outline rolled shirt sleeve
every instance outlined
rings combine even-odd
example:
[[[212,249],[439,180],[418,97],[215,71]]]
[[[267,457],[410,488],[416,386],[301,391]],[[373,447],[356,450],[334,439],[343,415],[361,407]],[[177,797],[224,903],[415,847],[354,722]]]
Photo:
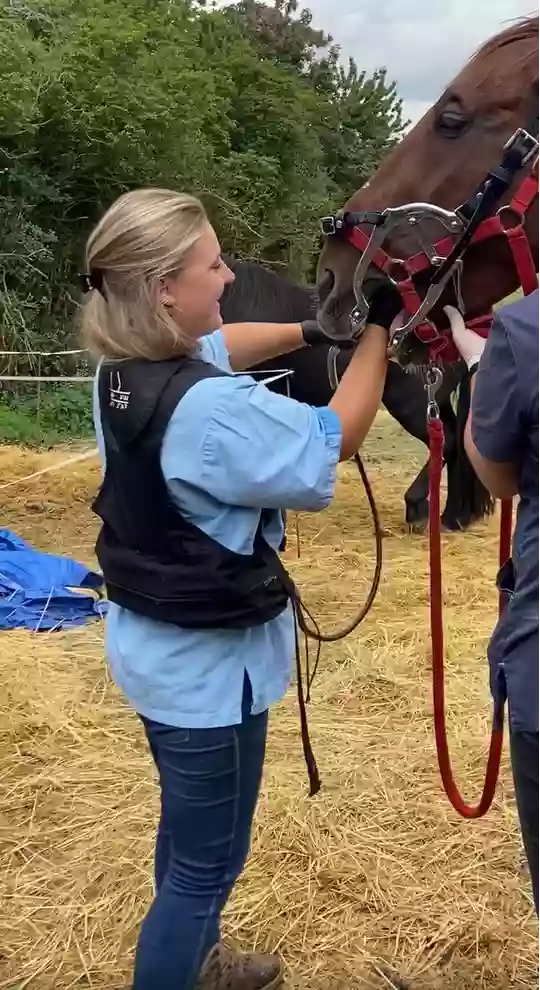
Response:
[[[471,433],[474,444],[481,455],[491,461],[500,463],[518,461],[521,454],[520,448],[522,435],[521,420],[522,400],[520,396],[517,367],[512,347],[502,318],[496,316],[477,371],[471,409]]]
[[[166,442],[169,478],[175,476],[203,490],[220,503],[255,508],[275,508],[315,511],[326,508],[333,496],[341,445],[341,428],[339,417],[328,407],[318,409],[274,393],[248,375],[204,379],[192,387],[179,403],[169,426]]]

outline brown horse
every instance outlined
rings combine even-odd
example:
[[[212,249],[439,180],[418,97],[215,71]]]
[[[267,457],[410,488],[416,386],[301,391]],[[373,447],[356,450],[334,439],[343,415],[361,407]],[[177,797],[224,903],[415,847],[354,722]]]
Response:
[[[420,201],[453,210],[470,198],[489,171],[501,161],[503,146],[517,129],[529,127],[538,111],[538,16],[520,21],[487,42],[473,57],[436,103],[391,153],[368,183],[354,194],[345,206],[344,212],[374,211]],[[502,234],[470,246],[465,253],[462,286],[462,303],[468,318],[489,312],[494,304],[516,289],[520,284],[506,237]],[[348,337],[350,313],[354,308],[353,280],[360,253],[347,238],[336,236],[327,239],[319,260],[318,279],[320,297],[319,322],[333,338]],[[418,252],[418,240],[413,240],[411,226],[389,235],[384,251],[394,259],[408,259]],[[538,203],[537,198],[526,213],[524,226],[537,270],[538,266]],[[430,316],[438,327],[448,326],[441,305],[457,302],[450,284]],[[422,297],[433,268],[413,276],[414,286]],[[522,178],[520,173],[497,207],[509,203]],[[515,218],[504,215],[507,226],[515,224]],[[369,278],[365,288],[369,295]]]

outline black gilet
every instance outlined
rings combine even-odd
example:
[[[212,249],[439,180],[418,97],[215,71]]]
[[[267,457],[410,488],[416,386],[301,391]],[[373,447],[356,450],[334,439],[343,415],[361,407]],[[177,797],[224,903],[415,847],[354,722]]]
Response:
[[[261,534],[266,510],[262,511],[251,555],[230,551],[183,517],[171,497],[159,463],[162,441],[171,416],[179,401],[195,383],[205,378],[227,374],[200,359],[182,358],[162,361],[132,360],[102,363],[98,378],[100,413],[106,452],[106,469],[103,483],[92,507],[103,522],[95,548],[110,601],[149,618],[188,628],[245,628],[265,623],[279,615],[286,607],[294,586],[276,553]]]

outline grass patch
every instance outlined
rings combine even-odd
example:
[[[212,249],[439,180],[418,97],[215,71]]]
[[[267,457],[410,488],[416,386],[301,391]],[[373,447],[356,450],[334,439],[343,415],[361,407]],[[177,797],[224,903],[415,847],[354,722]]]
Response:
[[[93,436],[92,409],[92,387],[89,383],[54,387],[50,386],[39,394],[34,386],[17,393],[0,392],[0,442],[15,443],[32,446],[49,446],[68,441],[87,438]]]

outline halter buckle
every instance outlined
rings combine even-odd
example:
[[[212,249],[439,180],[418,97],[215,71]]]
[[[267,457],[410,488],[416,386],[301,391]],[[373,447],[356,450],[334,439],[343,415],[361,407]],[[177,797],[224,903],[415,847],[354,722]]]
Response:
[[[376,227],[384,224],[385,220],[385,212],[377,211],[365,211],[353,213],[347,211],[341,214],[325,216],[320,220],[322,233],[326,236],[333,236],[341,232],[347,228],[352,228],[364,225]]]
[[[329,215],[321,219],[321,227],[322,233],[326,236],[334,236],[338,231],[338,221],[339,223],[339,229],[343,229],[343,222],[333,215]]]
[[[505,153],[514,148],[519,152],[522,162],[522,166],[527,165],[538,151],[539,145],[538,139],[533,136],[524,128],[518,128],[505,144],[502,151]]]

